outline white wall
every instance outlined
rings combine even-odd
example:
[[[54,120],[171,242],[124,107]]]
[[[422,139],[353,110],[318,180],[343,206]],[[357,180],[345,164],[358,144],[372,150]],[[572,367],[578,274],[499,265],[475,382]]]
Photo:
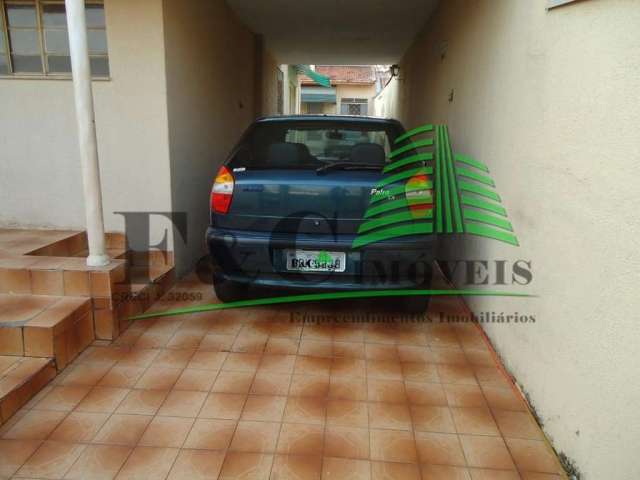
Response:
[[[164,70],[164,47],[161,0],[105,0],[111,81],[94,81],[94,91],[106,229],[123,231],[123,217],[115,215],[114,211],[168,211],[171,207]],[[71,80],[34,79],[30,80],[0,78],[0,225],[51,227],[83,229],[84,225],[83,199],[72,86]],[[162,222],[153,222],[153,240],[159,240],[163,231]]]
[[[472,155],[488,165],[522,246],[514,249],[494,241],[468,239],[448,253],[474,259],[524,258],[533,261],[534,283],[525,290],[540,296],[531,300],[477,299],[470,302],[474,310],[531,313],[538,319],[534,326],[485,325],[485,329],[513,375],[529,395],[556,449],[572,458],[588,480],[640,478],[640,462],[637,457],[640,440],[640,387],[637,355],[640,336],[638,283],[640,219],[638,126],[640,122],[640,8],[635,0],[585,0],[546,12],[546,0],[446,0],[401,62],[400,80],[392,82],[386,99],[387,113],[401,118],[409,128],[427,122],[448,123],[455,151]],[[448,45],[444,61],[439,57],[445,41]],[[452,88],[455,100],[447,101]]]
[[[188,236],[186,246],[176,237],[175,251],[179,273],[185,273],[206,251],[204,237],[209,221],[209,194],[218,169],[244,130],[254,118],[254,35],[240,23],[222,0],[194,0],[184,1],[164,0],[167,93],[171,166],[171,192],[173,211],[188,212]]]

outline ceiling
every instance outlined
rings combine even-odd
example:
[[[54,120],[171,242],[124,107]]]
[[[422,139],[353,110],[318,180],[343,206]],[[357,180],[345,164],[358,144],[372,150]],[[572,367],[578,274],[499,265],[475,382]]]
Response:
[[[266,47],[276,56],[279,63],[294,64],[390,64],[397,63],[430,16],[438,0],[243,0],[227,0],[228,5],[234,10],[244,23],[256,33],[264,36]]]

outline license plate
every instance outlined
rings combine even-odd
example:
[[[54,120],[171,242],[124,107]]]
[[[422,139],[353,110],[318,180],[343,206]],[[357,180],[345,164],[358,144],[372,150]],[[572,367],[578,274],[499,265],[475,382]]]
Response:
[[[346,268],[346,254],[342,252],[312,251],[304,250],[286,250],[286,262],[287,270],[293,271],[310,272],[344,272]]]

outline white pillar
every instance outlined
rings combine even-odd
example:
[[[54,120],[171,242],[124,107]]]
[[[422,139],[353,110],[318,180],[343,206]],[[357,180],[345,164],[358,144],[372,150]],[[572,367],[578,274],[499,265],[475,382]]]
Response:
[[[90,65],[88,50],[84,0],[65,0],[72,70],[82,173],[84,193],[86,224],[89,252],[87,259],[87,266],[103,266],[109,263],[110,259],[106,252],[102,203],[102,199],[95,122]]]

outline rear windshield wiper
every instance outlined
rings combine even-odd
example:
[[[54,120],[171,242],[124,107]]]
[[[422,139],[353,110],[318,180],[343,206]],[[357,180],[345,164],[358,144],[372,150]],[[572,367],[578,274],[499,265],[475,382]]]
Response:
[[[319,173],[334,169],[351,170],[381,170],[383,167],[383,165],[377,164],[367,164],[355,162],[332,162],[324,165],[316,169],[316,172]]]

